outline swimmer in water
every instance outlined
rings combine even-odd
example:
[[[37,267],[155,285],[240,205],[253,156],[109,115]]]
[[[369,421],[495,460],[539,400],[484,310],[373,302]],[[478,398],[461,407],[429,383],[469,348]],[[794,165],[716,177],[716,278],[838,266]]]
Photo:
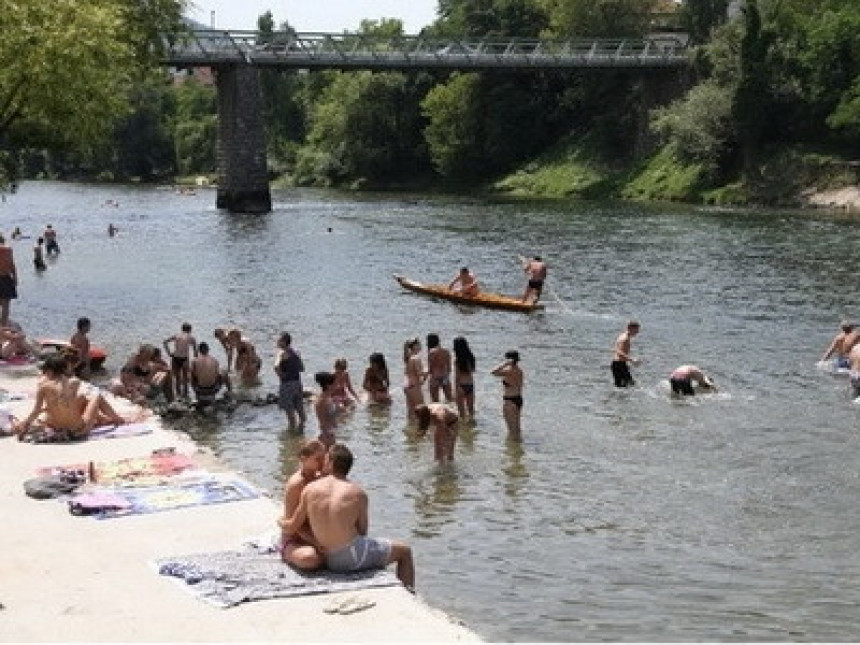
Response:
[[[694,385],[702,389],[715,392],[717,388],[713,379],[707,375],[698,367],[694,365],[682,365],[674,369],[670,376],[670,384],[673,394],[684,396],[691,396],[695,394]]]

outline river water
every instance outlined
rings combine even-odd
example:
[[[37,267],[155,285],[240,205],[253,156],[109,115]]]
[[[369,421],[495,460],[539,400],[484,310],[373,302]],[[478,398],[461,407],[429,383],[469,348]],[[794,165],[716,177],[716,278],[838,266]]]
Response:
[[[217,326],[240,325],[264,357],[262,394],[277,390],[272,365],[277,334],[290,330],[307,366],[306,387],[339,356],[348,358],[353,381],[359,384],[369,353],[382,350],[390,364],[395,402],[389,411],[358,408],[337,432],[358,456],[352,474],[371,495],[371,533],[408,540],[415,547],[418,591],[429,603],[459,618],[487,639],[517,641],[856,640],[860,631],[860,515],[855,511],[860,492],[860,405],[851,404],[845,381],[815,368],[842,316],[859,314],[855,255],[860,243],[860,218],[813,213],[709,210],[701,208],[556,202],[491,202],[469,198],[345,194],[299,190],[274,193],[275,212],[257,217],[217,212],[211,190],[183,197],[170,189],[26,183],[0,206],[0,230],[36,233],[49,221],[59,232],[62,255],[40,276],[31,269],[31,239],[13,243],[21,277],[13,314],[33,336],[71,336],[78,315],[93,319],[92,340],[110,349],[110,371],[141,341],[159,343],[189,320],[201,341]],[[454,335],[466,335],[478,359],[477,424],[463,428],[454,466],[436,467],[429,439],[419,440],[404,419],[400,352],[404,339],[436,331],[448,347]],[[230,416],[176,423],[277,497],[299,439],[285,433],[285,419],[275,407],[242,406]],[[546,312],[530,315],[468,309],[402,292],[390,276],[396,272],[429,282],[448,281],[462,263],[471,266],[487,289],[520,294],[524,282],[515,255],[541,253],[551,264]],[[512,347],[520,351],[526,379],[522,445],[505,444],[500,386],[488,372]],[[634,390],[615,391],[608,368],[612,343],[630,316],[643,323],[633,351],[643,358]],[[721,384],[720,394],[672,401],[665,380],[674,366],[697,362]],[[110,221],[121,229],[113,240],[105,232]]]

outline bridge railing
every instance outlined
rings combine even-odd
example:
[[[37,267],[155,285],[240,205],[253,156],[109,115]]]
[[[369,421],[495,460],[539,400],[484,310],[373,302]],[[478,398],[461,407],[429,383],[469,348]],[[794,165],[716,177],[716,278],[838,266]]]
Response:
[[[684,37],[664,34],[638,39],[592,39],[546,40],[513,38],[505,39],[431,39],[418,36],[377,37],[358,34],[303,33],[281,32],[262,34],[256,31],[196,30],[167,46],[166,64],[181,66],[215,66],[241,63],[272,67],[363,69],[448,68],[453,69],[587,67],[670,67],[688,65],[687,46]]]

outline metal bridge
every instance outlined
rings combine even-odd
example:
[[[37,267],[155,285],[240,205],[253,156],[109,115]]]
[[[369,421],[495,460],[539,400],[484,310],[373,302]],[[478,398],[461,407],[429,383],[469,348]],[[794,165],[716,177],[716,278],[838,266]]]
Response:
[[[618,68],[661,69],[687,67],[689,62],[686,38],[673,34],[654,35],[640,39],[592,39],[546,40],[517,38],[433,39],[417,36],[380,37],[357,34],[303,33],[196,29],[187,33],[166,47],[163,64],[179,67],[246,65],[258,67],[355,70],[359,69],[380,70],[440,69],[447,70]]]

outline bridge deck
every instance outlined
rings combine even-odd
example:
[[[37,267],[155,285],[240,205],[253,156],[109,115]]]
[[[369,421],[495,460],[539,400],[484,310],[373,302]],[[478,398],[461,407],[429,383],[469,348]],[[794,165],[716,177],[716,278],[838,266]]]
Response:
[[[415,36],[388,38],[370,37],[356,34],[288,33],[262,34],[251,31],[194,30],[178,42],[169,45],[164,60],[165,64],[183,67],[247,64],[263,67],[317,69],[367,69],[390,70],[427,69],[554,69],[577,68],[667,68],[688,66],[689,62],[686,39],[675,35],[659,35],[641,39],[606,40],[602,39],[555,41],[523,39],[487,40],[436,40]]]

